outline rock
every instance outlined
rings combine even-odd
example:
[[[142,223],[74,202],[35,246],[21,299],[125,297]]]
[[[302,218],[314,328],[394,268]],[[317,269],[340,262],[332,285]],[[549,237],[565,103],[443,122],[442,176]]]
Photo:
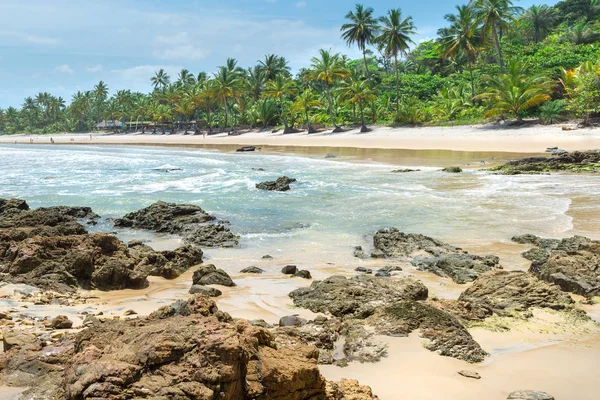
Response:
[[[355,271],[364,273],[368,274],[372,274],[372,269],[364,267],[359,267],[355,268]]]
[[[12,320],[12,316],[7,312],[3,311],[0,311],[0,320]]]
[[[265,255],[261,258],[267,260],[272,260],[273,258],[273,257],[269,255]]]
[[[137,315],[138,313],[135,311],[131,309],[126,310],[123,314],[125,316]]]
[[[565,294],[556,286],[537,279],[534,275],[519,271],[492,271],[482,275],[474,281],[472,286],[465,290],[459,297],[458,301],[471,304],[471,308],[481,307],[488,310],[488,314],[509,315],[513,311],[525,311],[533,307],[561,310],[571,306],[574,302],[571,297]]]
[[[251,266],[247,268],[241,270],[240,273],[259,274],[261,274],[265,271],[255,266]]]
[[[73,321],[69,320],[67,316],[63,315],[59,315],[52,320],[50,324],[50,327],[54,329],[71,329],[73,325]]]
[[[210,297],[217,297],[222,295],[221,291],[215,288],[205,286],[201,285],[194,285],[190,288],[189,293],[192,294],[203,294]]]
[[[288,191],[291,189],[290,184],[296,182],[296,179],[291,178],[284,176],[278,178],[274,181],[268,181],[256,184],[256,188],[261,190],[274,191]]]
[[[330,159],[337,158],[337,155],[332,153],[327,153],[325,156],[326,159]]]
[[[18,331],[12,331],[10,330],[2,333],[2,341],[4,352],[7,352],[12,349],[15,348],[34,346],[36,342],[36,337],[32,334],[24,332]]]
[[[339,400],[343,393],[369,394],[368,390],[355,383],[344,383],[342,387],[329,389],[317,366],[318,350],[299,341],[292,343],[275,343],[272,333],[242,320],[233,320],[218,310],[213,301],[204,296],[192,296],[184,305],[171,308],[185,310],[188,314],[160,314],[128,320],[108,320],[85,329],[73,336],[64,336],[60,347],[42,348],[41,344],[11,349],[0,355],[3,375],[15,376],[20,371],[27,371],[27,378],[20,383],[29,387],[26,398],[52,399],[127,399],[142,398],[165,399],[312,399]],[[353,397],[364,400],[369,397]]]
[[[85,327],[89,327],[100,322],[98,318],[95,317],[97,316],[91,315],[86,315],[83,321],[82,325]]]
[[[354,248],[353,255],[354,257],[359,258],[366,258],[366,255],[363,250],[362,246],[355,246]]]
[[[262,319],[258,319],[254,320],[250,320],[249,322],[251,325],[260,327],[265,328],[269,328],[270,326],[267,322]]]
[[[553,157],[532,157],[511,161],[503,165],[489,169],[491,171],[506,175],[531,174],[536,174],[554,172],[594,173],[600,173],[600,150],[565,152],[558,149],[553,149]]]
[[[392,272],[399,272],[403,271],[401,267],[400,266],[396,266],[390,265],[391,266],[386,266],[379,269],[378,272],[382,272],[391,275]]]
[[[391,171],[393,173],[404,173],[415,172],[422,171],[419,169],[399,169]]]
[[[231,287],[236,285],[225,271],[221,269],[217,269],[214,265],[210,264],[205,266],[200,266],[193,274],[193,285],[219,285]]]
[[[321,281],[314,281],[309,288],[302,288],[292,291],[289,295],[293,300],[296,306],[308,309],[316,313],[329,313],[338,317],[352,315],[363,318],[374,313],[377,308],[386,303],[391,303],[400,299],[413,300],[423,300],[427,299],[428,289],[421,283],[408,278],[396,280],[386,280],[367,275],[360,275],[347,279],[341,276],[334,276]]]
[[[175,279],[192,267],[202,263],[203,259],[203,252],[199,247],[192,245],[185,245],[174,250],[169,250],[156,252],[150,247],[144,245],[134,246],[134,250],[139,251],[139,255],[144,258],[142,262],[136,269],[143,270],[149,275],[154,276],[160,276],[166,279]]]
[[[477,379],[477,380],[481,379],[481,377],[479,373],[471,371],[466,370],[462,370],[457,373],[460,374],[462,376],[473,379]]]
[[[451,173],[459,173],[463,172],[461,168],[456,166],[449,166],[451,167],[447,167],[441,170],[444,172]]]
[[[420,270],[431,272],[443,277],[449,277],[457,283],[466,283],[475,280],[479,275],[495,268],[500,268],[498,257],[490,255],[485,256],[473,255],[459,248],[430,237],[419,234],[406,234],[395,228],[379,230],[374,236],[374,255],[378,258],[389,258],[412,259],[410,263]]]
[[[538,247],[523,253],[524,257],[532,261],[530,271],[544,281],[558,285],[563,291],[572,292],[587,297],[591,297],[600,295],[600,256],[600,242],[580,236],[559,240],[549,239],[543,239],[531,235],[512,238],[519,243],[532,243]]]
[[[309,271],[307,270],[300,270],[293,274],[294,277],[298,277],[306,279],[312,279],[312,277]]]
[[[554,400],[554,397],[544,392],[539,391],[525,390],[518,390],[520,391],[515,391],[509,394],[507,398],[509,400]]]
[[[343,379],[339,382],[327,382],[327,391],[328,397],[332,399],[349,400],[377,400],[378,398],[372,391],[370,387],[366,386],[361,386],[357,380]]]
[[[306,324],[307,323],[306,319],[301,318],[297,316],[285,316],[279,319],[279,326],[285,327],[292,326],[302,326]]]
[[[256,147],[254,146],[244,146],[242,147],[237,149],[236,152],[252,152],[256,151]]]
[[[391,275],[389,272],[380,270],[375,273],[376,278],[377,277],[383,277],[387,278],[392,276]]]
[[[201,208],[195,205],[169,203],[158,201],[150,206],[128,214],[123,217],[114,221],[115,227],[125,228],[143,229],[161,233],[168,233],[180,235],[186,243],[207,247],[233,247],[238,245],[239,237],[231,232],[227,226],[217,221],[215,217],[208,214]]]
[[[293,275],[297,273],[298,271],[297,266],[293,265],[288,265],[284,267],[283,267],[281,271],[284,274],[289,275]]]

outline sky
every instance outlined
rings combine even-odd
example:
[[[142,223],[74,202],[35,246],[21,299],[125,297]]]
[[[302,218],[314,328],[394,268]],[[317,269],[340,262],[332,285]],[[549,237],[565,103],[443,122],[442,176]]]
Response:
[[[252,66],[267,53],[285,56],[294,72],[310,64],[310,59],[321,48],[342,52],[353,58],[361,56],[354,47],[348,48],[340,38],[339,30],[346,13],[354,7],[355,1],[339,0],[72,0],[0,0],[0,108],[22,105],[24,98],[45,91],[64,98],[68,104],[74,92],[91,89],[100,79],[107,83],[111,92],[122,89],[145,92],[151,91],[150,77],[162,67],[174,78],[183,67],[196,74],[201,71],[212,72],[229,57],[235,57],[243,67]],[[414,42],[435,38],[437,30],[444,25],[444,15],[452,12],[457,4],[464,3],[456,0],[431,0],[409,1],[370,0],[362,3],[374,8],[377,15],[381,15],[391,8],[401,8],[404,16],[412,16],[419,32]],[[526,8],[541,1],[521,0],[515,3]],[[557,1],[547,0],[545,4],[553,4]]]

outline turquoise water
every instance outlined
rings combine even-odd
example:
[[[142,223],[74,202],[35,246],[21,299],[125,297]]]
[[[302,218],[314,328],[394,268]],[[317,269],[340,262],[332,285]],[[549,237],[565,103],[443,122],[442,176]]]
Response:
[[[0,197],[18,197],[26,199],[32,207],[55,205],[87,205],[104,217],[117,217],[160,200],[196,204],[220,218],[231,222],[233,230],[242,236],[242,249],[253,252],[293,252],[306,257],[306,251],[316,257],[320,252],[339,262],[341,254],[348,255],[353,245],[368,244],[370,234],[381,227],[395,226],[405,231],[428,234],[455,244],[479,247],[508,241],[512,235],[530,232],[551,237],[561,237],[572,233],[573,221],[567,213],[574,198],[600,195],[598,177],[557,175],[547,176],[496,176],[484,172],[470,171],[460,174],[439,173],[436,167],[421,167],[421,172],[394,174],[389,171],[399,166],[342,160],[304,157],[283,154],[233,153],[197,149],[119,146],[66,146],[0,145]],[[299,179],[289,193],[260,192],[253,186],[260,181],[274,179],[282,174]],[[112,231],[111,223],[103,222],[97,229]],[[181,168],[176,171],[164,172],[164,168]],[[424,166],[430,162],[424,158]]]

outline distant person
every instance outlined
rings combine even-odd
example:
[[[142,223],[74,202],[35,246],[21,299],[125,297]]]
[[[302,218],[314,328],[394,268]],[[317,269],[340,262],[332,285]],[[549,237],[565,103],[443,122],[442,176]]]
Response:
[[[207,138],[206,137],[206,131],[203,131],[203,139]]]
[[[92,134],[90,132],[90,140],[92,140]]]
[[[53,145],[55,143],[52,137],[51,136],[50,140]]]

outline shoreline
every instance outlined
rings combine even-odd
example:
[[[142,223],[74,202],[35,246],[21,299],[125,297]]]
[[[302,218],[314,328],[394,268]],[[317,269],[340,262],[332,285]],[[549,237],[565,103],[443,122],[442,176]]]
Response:
[[[391,150],[433,150],[463,152],[532,153],[542,153],[549,147],[557,147],[570,151],[600,148],[600,129],[580,129],[572,131],[563,131],[560,125],[513,128],[501,128],[486,126],[431,127],[403,128],[374,127],[370,133],[360,133],[356,128],[342,133],[325,133],[309,134],[305,132],[293,134],[274,133],[256,130],[236,136],[230,136],[225,133],[213,134],[205,138],[201,135],[135,133],[123,134],[92,134],[93,140],[89,138],[90,134],[24,135],[0,136],[0,143],[29,143],[32,138],[34,144],[50,144],[50,137],[57,144],[91,144],[136,145],[191,146],[251,146],[368,149]]]

